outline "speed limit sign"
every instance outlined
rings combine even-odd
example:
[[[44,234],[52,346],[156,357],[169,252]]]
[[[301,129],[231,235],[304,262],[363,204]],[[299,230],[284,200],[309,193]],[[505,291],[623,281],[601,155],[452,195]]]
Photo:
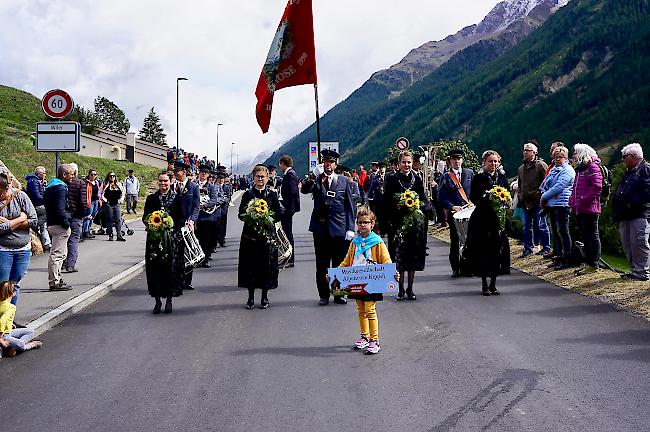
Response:
[[[56,89],[47,92],[42,100],[42,108],[46,115],[52,118],[57,119],[65,118],[67,116],[71,113],[74,107],[74,102],[68,93],[60,89]]]

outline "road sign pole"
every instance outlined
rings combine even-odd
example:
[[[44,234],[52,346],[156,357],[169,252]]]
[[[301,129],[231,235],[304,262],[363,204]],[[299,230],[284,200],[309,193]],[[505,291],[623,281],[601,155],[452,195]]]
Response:
[[[58,176],[60,161],[60,153],[61,152],[57,151],[55,153],[55,177],[59,177]]]

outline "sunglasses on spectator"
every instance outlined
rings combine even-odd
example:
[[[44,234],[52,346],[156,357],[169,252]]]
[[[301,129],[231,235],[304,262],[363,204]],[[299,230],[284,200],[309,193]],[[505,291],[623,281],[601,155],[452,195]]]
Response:
[[[255,178],[258,179],[263,179],[267,177],[264,175],[256,175]]]

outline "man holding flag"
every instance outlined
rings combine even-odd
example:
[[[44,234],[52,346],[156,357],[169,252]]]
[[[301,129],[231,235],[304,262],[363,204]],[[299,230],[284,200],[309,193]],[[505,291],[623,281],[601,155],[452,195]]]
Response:
[[[257,98],[256,113],[257,121],[264,134],[269,130],[274,93],[278,90],[288,87],[306,84],[314,84],[316,95],[316,115],[318,124],[318,107],[316,65],[313,25],[312,6],[312,0],[289,0],[272,43],[255,91]]]

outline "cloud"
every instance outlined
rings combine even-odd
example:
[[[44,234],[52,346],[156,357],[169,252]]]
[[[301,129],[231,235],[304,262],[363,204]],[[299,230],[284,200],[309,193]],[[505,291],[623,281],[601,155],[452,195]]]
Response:
[[[241,161],[277,147],[312,123],[315,118],[312,86],[303,86],[281,90],[276,94],[270,131],[263,135],[256,123],[254,90],[274,32],[286,2],[263,0],[240,2],[199,0],[188,2],[141,0],[136,2],[124,0],[40,0],[34,1],[4,0],[0,3],[3,31],[0,35],[0,83],[26,90],[39,97],[52,88],[63,88],[71,94],[77,103],[89,107],[98,94],[109,98],[125,111],[134,130],[138,130],[152,105],[160,115],[170,144],[176,141],[176,77],[190,78],[179,85],[180,145],[188,150],[214,157],[216,142],[216,124],[221,123],[219,140],[221,160],[228,162],[232,141]],[[345,98],[374,72],[396,63],[412,49],[428,41],[440,39],[482,19],[498,0],[429,0],[356,2],[329,0],[314,2],[314,13],[321,115]]]

